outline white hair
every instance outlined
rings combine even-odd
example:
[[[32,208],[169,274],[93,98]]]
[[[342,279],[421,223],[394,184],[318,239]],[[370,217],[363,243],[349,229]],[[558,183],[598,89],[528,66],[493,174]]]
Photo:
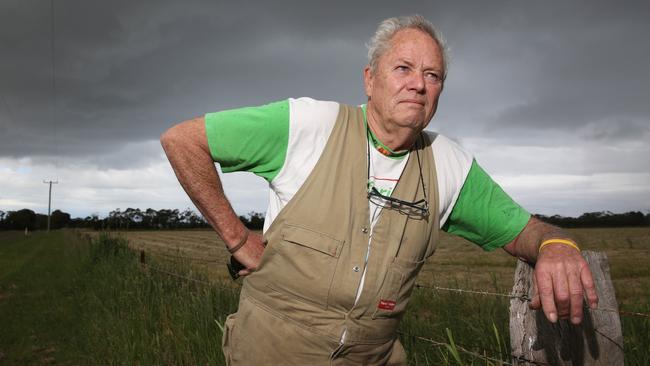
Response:
[[[416,29],[421,31],[430,36],[438,45],[442,54],[444,71],[443,78],[446,78],[448,66],[447,46],[441,34],[436,29],[433,24],[420,15],[413,15],[389,18],[380,23],[374,35],[366,45],[368,49],[368,59],[371,72],[375,72],[379,58],[391,47],[390,41],[398,31],[406,29]]]

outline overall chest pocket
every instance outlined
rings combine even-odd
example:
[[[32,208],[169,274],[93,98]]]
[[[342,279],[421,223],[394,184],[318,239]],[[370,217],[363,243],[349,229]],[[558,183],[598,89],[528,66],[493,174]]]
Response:
[[[274,248],[276,252],[266,265],[265,271],[273,276],[266,284],[273,289],[321,306],[326,307],[335,271],[344,241],[302,226],[288,224],[282,229],[280,242],[275,243]]]

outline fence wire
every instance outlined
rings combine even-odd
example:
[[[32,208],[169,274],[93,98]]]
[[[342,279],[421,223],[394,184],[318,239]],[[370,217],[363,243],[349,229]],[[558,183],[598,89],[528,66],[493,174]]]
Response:
[[[503,297],[513,299],[519,299],[523,301],[530,301],[531,299],[526,295],[516,295],[512,294],[473,290],[435,286],[430,286],[419,284],[415,284],[415,288],[437,291],[446,291],[479,295]],[[145,263],[141,263],[142,267],[152,271],[164,274],[179,279],[199,284],[210,287],[215,287],[231,291],[236,291],[242,288],[240,283],[236,282],[234,287],[227,286],[194,278],[165,270],[149,265]],[[455,344],[455,348],[459,351],[480,359],[499,363],[503,365],[513,365],[512,363],[484,355],[470,350],[463,346]],[[398,334],[431,344],[437,347],[450,346],[448,343],[418,335],[410,334],[398,331]],[[650,317],[650,314],[632,312],[620,311],[612,309],[589,309],[592,311],[603,311],[616,312],[622,315],[646,317]],[[527,359],[519,355],[511,355],[511,357],[519,362],[523,362],[534,365],[549,366],[549,364],[537,361]]]
[[[429,286],[416,283],[415,288],[437,291],[445,291],[463,293],[492,296],[504,297],[512,299],[517,299],[528,302],[533,301],[529,296],[524,294],[522,295],[484,291],[453,288],[434,286]],[[632,312],[622,310],[602,308],[591,309],[587,307],[588,311],[596,311],[617,313],[622,316],[650,318],[650,313]]]
[[[226,261],[218,259],[211,259],[195,257],[178,255],[170,254],[162,252],[156,252],[155,251],[154,256],[158,256],[159,255],[165,257],[179,259],[186,260],[194,262],[208,263],[225,264],[226,264]]]
[[[532,301],[532,298],[525,294],[520,295],[505,293],[500,293],[487,291],[475,290],[437,286],[432,286],[416,283],[415,287],[419,289],[424,289],[436,291],[443,291],[463,293],[479,295],[503,297],[513,299],[517,299],[528,302]],[[635,317],[650,318],[650,314],[639,312],[633,312],[622,310],[602,308],[593,309],[588,308],[589,311],[594,311],[618,313],[620,316]],[[193,257],[175,255],[164,253],[155,253],[155,255],[160,255],[165,257],[181,259],[191,261],[206,263],[227,264],[224,260],[216,260]]]
[[[211,287],[215,287],[227,290],[239,290],[241,287],[240,283],[234,282],[235,286],[231,287],[212,282],[210,282],[194,278],[176,273],[164,270],[154,266],[149,265],[145,263],[141,263],[142,267],[152,271],[164,274],[179,279],[199,284],[205,286]]]

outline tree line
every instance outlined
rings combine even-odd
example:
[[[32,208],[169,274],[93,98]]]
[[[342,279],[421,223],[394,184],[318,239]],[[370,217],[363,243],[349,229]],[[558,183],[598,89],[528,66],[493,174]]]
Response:
[[[156,229],[181,229],[210,228],[209,224],[204,217],[189,208],[182,211],[175,209],[165,209],[155,210],[150,208],[143,210],[136,208],[128,208],[123,211],[119,208],[110,212],[107,217],[101,218],[96,214],[81,218],[71,218],[70,214],[57,210],[53,211],[51,217],[51,229],[70,228],[87,228],[97,230]],[[638,211],[632,211],[618,214],[607,211],[585,213],[578,217],[533,215],[541,220],[554,225],[567,228],[612,227],[650,226],[650,213],[644,214]],[[16,211],[0,211],[0,230],[43,230],[47,228],[47,215],[41,214],[28,209],[24,209]],[[250,229],[261,230],[264,224],[264,213],[251,211],[246,215],[239,216],[240,220]]]
[[[50,229],[71,228],[85,228],[98,230],[159,229],[182,229],[211,228],[204,217],[189,208],[183,211],[176,209],[165,209],[155,210],[150,208],[143,210],[136,208],[128,208],[123,211],[119,208],[112,211],[105,218],[100,218],[98,214],[93,214],[84,218],[71,218],[70,214],[57,210],[52,212],[50,220]],[[47,226],[47,215],[36,213],[28,208],[15,211],[0,211],[0,230],[45,230]],[[246,215],[239,216],[240,221],[250,229],[261,230],[264,223],[264,213],[250,212]]]
[[[551,216],[535,215],[534,216],[550,224],[565,228],[579,228],[602,227],[621,227],[644,226],[650,226],[650,212],[644,215],[641,211],[632,211],[618,214],[607,211],[593,212],[585,213],[576,218],[572,217],[565,217],[558,215]]]

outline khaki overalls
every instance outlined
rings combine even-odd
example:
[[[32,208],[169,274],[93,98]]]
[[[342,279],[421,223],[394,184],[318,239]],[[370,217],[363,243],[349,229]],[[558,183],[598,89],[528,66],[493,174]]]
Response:
[[[268,243],[258,270],[244,280],[238,312],[229,316],[226,322],[223,341],[224,354],[228,365],[406,365],[406,356],[397,338],[396,331],[409,299],[416,277],[426,258],[433,254],[437,240],[439,223],[435,166],[428,137],[424,134],[418,145],[424,183],[431,211],[428,217],[395,209],[384,208],[373,232],[364,287],[356,306],[355,298],[363,270],[370,235],[369,206],[367,195],[367,140],[362,108],[341,105],[335,126],[319,161],[301,188],[280,213],[265,234]],[[424,198],[416,154],[413,150],[392,196],[403,200],[416,201]],[[345,341],[341,345],[341,337],[345,330]]]

